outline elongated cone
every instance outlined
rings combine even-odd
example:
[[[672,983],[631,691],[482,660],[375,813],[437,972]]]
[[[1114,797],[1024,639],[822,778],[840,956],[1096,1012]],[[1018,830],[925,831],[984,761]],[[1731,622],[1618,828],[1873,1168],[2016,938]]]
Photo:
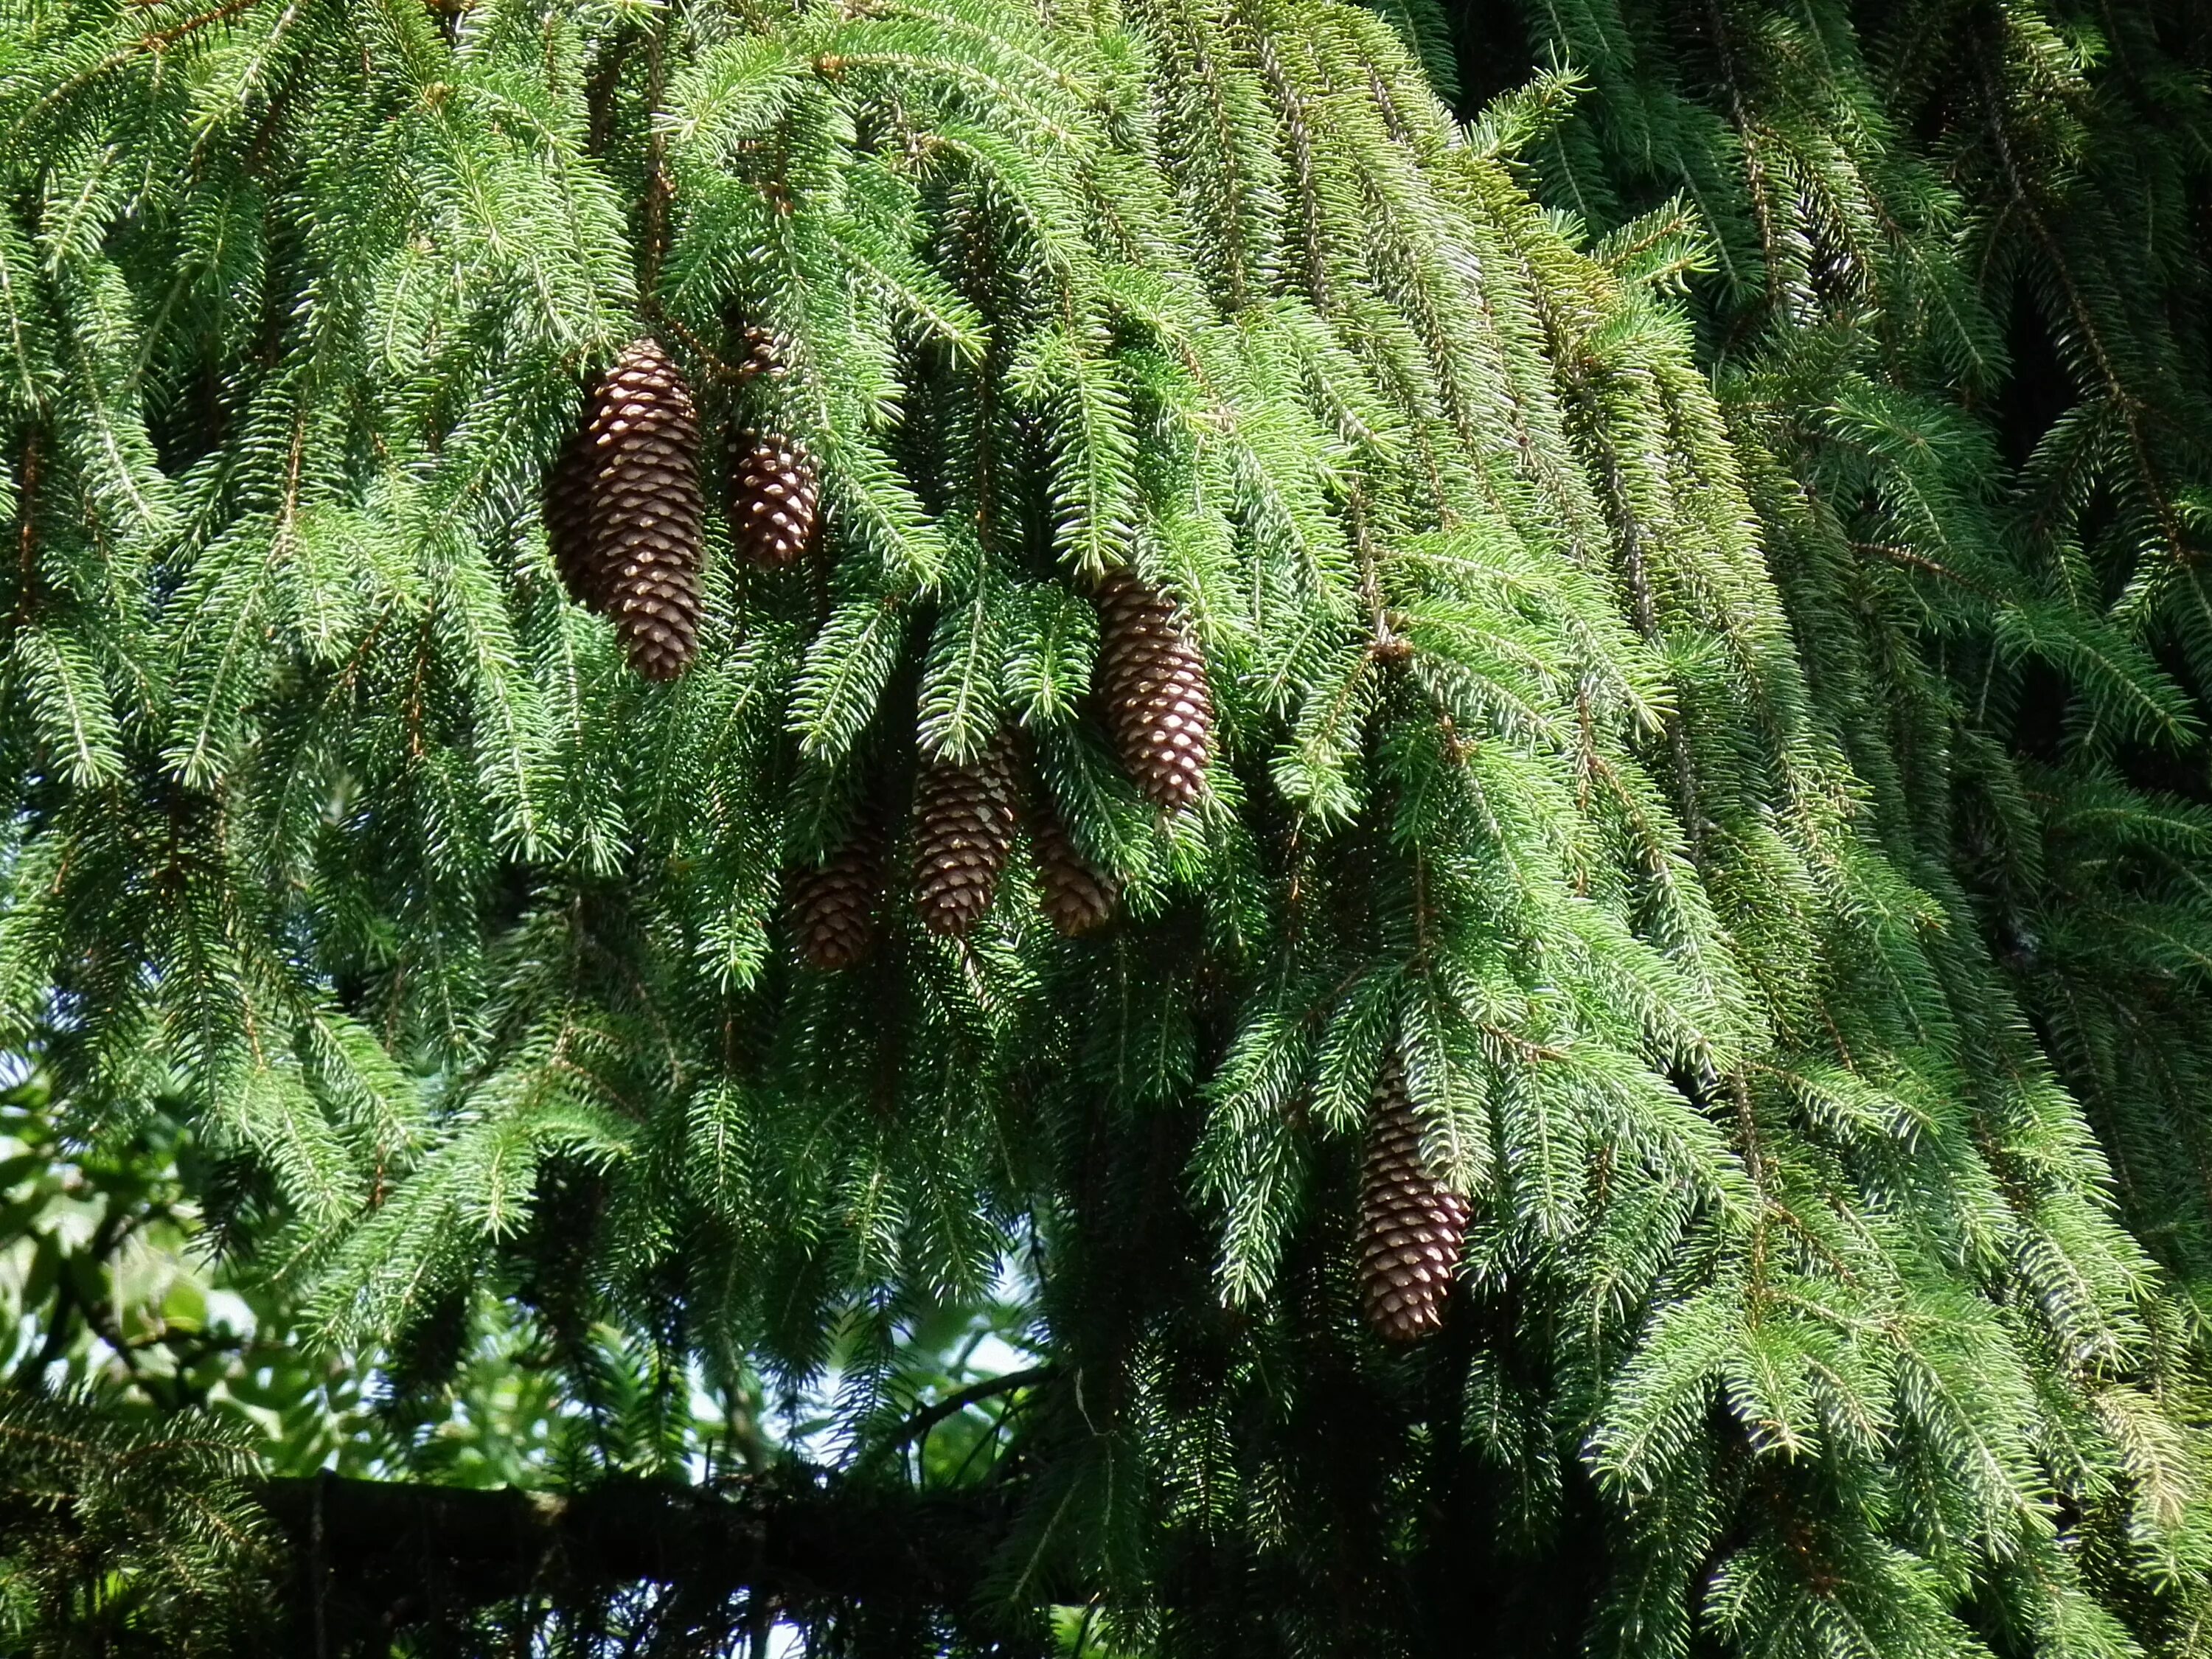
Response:
[[[732,471],[730,512],[734,539],[741,556],[763,566],[789,564],[803,554],[812,540],[817,516],[818,487],[814,463],[800,444],[782,434],[746,434]]]
[[[1204,657],[1172,601],[1127,570],[1111,573],[1098,592],[1102,632],[1094,683],[1108,730],[1125,769],[1145,799],[1166,810],[1178,809],[1196,800],[1202,793],[1213,724],[1213,707]]]
[[[1012,850],[1015,820],[1013,775],[1007,747],[1002,741],[969,765],[936,759],[925,764],[916,790],[917,906],[925,927],[933,933],[963,937],[988,909]]]
[[[883,836],[877,825],[863,823],[823,866],[795,873],[790,886],[790,902],[794,933],[801,954],[811,966],[823,972],[841,971],[862,961],[874,947],[883,878]]]
[[[588,427],[580,427],[565,441],[548,476],[544,503],[544,519],[550,550],[564,588],[580,603],[595,611],[605,608],[594,585],[596,568],[591,557],[589,512],[592,464]]]
[[[1462,1255],[1470,1212],[1467,1200],[1443,1187],[1422,1156],[1420,1124],[1408,1095],[1401,1064],[1395,1054],[1387,1060],[1371,1104],[1361,1202],[1361,1292],[1365,1316],[1376,1332],[1393,1342],[1415,1341],[1441,1326],[1450,1286]]]
[[[649,678],[671,679],[684,672],[696,653],[702,556],[698,417],[689,388],[657,341],[643,337],[627,348],[601,382],[586,437],[592,459],[588,523],[590,589],[615,623],[633,665]]]
[[[1048,797],[1039,785],[1030,791],[1028,828],[1040,878],[1042,909],[1058,933],[1073,938],[1098,928],[1112,918],[1118,901],[1118,885],[1110,876],[1093,867],[1076,849]]]

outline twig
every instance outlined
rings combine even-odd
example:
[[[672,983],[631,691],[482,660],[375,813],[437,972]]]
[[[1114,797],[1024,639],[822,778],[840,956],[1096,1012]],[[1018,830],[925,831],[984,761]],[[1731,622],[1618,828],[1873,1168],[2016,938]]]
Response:
[[[908,1418],[890,1437],[875,1446],[869,1454],[870,1462],[917,1440],[924,1440],[935,1426],[977,1402],[1046,1381],[1054,1373],[1052,1365],[1042,1365],[993,1376],[957,1390]]]

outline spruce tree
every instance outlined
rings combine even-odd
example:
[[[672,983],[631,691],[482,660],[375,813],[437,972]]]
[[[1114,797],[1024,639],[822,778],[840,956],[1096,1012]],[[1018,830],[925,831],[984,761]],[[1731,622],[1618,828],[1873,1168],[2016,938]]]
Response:
[[[2212,1628],[2206,963],[2212,614],[2197,574],[2212,459],[2202,237],[2212,39],[2197,12],[2024,0],[1613,0],[1452,14],[1414,0],[868,0],[868,4],[25,0],[0,59],[0,428],[8,493],[0,1021],[40,1091],[21,1128],[27,1230],[125,1148],[90,1246],[31,1249],[17,1310],[45,1323],[0,1416],[0,1615],[27,1644],[167,1651],[767,1652],[781,1625],[819,1652],[1413,1653],[1486,1639],[1525,1653],[1903,1659],[2192,1654]],[[262,1347],[160,1362],[125,1326],[125,1246],[160,1194],[254,1312]],[[805,466],[805,556],[763,558],[744,471],[766,435]],[[642,373],[659,413],[617,489],[587,459],[624,416],[586,393]],[[454,1462],[442,1425],[541,1423],[518,1457]],[[988,1328],[1019,1369],[975,1378],[959,1357]],[[331,1427],[341,1389],[374,1395],[374,1433]]]

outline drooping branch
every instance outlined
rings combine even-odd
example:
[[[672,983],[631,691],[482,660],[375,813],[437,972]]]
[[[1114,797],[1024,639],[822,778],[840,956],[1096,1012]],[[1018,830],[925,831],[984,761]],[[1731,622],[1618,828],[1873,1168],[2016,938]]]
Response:
[[[465,1489],[322,1475],[268,1481],[262,1502],[293,1550],[297,1588],[320,1628],[331,1606],[342,1603],[348,1624],[367,1615],[388,1628],[526,1595],[584,1598],[640,1582],[680,1587],[690,1601],[748,1595],[787,1608],[850,1603],[957,1611],[973,1602],[1008,1515],[995,1493],[912,1494],[780,1472],[714,1489],[641,1479],[617,1479],[577,1494]]]
[[[1052,1366],[1038,1366],[989,1377],[957,1391],[916,1413],[873,1449],[878,1457],[925,1440],[938,1425],[986,1400],[1032,1387],[1052,1376]]]

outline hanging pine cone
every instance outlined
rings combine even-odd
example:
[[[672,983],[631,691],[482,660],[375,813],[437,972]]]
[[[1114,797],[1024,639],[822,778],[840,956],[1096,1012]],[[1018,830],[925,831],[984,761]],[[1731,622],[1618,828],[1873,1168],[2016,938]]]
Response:
[[[1076,937],[1096,929],[1111,919],[1118,899],[1118,885],[1110,876],[1094,868],[1076,849],[1054,806],[1040,787],[1031,791],[1029,824],[1032,848],[1040,877],[1042,908],[1053,926],[1062,936]]]
[[[917,907],[930,932],[957,937],[964,936],[988,908],[1011,852],[1015,819],[1013,781],[1008,752],[1003,744],[994,746],[971,765],[938,760],[925,763],[916,790]]]
[[[696,653],[700,599],[702,501],[697,471],[700,431],[692,395],[658,342],[642,337],[627,348],[601,382],[587,435],[592,461],[588,520],[589,589],[614,621],[634,667],[651,679],[670,679],[684,672]]]
[[[592,559],[589,521],[592,453],[588,428],[579,428],[564,443],[548,475],[544,502],[544,520],[551,556],[564,588],[580,603],[595,611],[603,608],[603,599],[592,585],[596,569]]]
[[[823,866],[797,873],[791,884],[790,906],[795,937],[801,954],[812,967],[824,972],[836,972],[857,964],[873,948],[883,872],[883,836],[873,823],[863,823]]]
[[[731,518],[734,539],[740,556],[760,565],[781,566],[796,560],[811,544],[817,521],[818,487],[814,465],[804,447],[786,435],[770,433],[745,434],[732,473]]]
[[[744,349],[734,366],[739,376],[749,379],[757,375],[772,379],[783,379],[788,373],[788,343],[784,336],[756,324],[744,324],[739,330]]]
[[[1107,726],[1123,765],[1145,799],[1172,811],[1194,802],[1202,791],[1213,721],[1212,704],[1204,657],[1170,599],[1127,570],[1111,573],[1099,590],[1102,632],[1095,681]]]
[[[1413,1109],[1401,1062],[1394,1054],[1387,1060],[1370,1108],[1361,1204],[1361,1291],[1366,1318],[1382,1337],[1399,1343],[1418,1340],[1442,1325],[1448,1292],[1462,1254],[1470,1212],[1467,1200],[1443,1187],[1421,1154],[1421,1125]]]

